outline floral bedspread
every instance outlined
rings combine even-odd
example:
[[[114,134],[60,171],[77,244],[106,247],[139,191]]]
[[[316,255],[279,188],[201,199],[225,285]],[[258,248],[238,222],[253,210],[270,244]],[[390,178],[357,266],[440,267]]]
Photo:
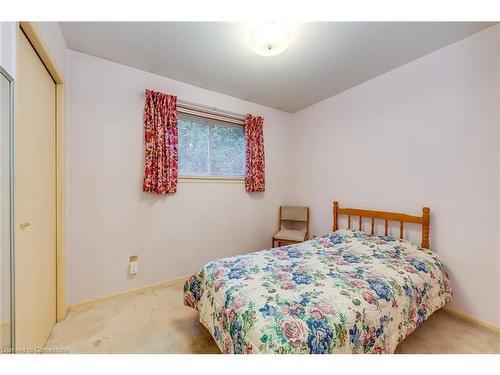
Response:
[[[225,353],[393,353],[399,343],[435,311],[451,300],[452,290],[445,267],[439,257],[434,252],[420,248],[410,242],[348,230],[339,230],[329,235],[299,244],[270,249],[246,255],[217,260],[207,264],[187,281],[184,288],[184,304],[198,310],[202,324],[210,331],[221,351]]]

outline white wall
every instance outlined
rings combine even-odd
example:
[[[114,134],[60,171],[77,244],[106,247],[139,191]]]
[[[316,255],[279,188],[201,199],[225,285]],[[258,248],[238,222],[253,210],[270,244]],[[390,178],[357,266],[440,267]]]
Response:
[[[209,260],[262,249],[270,246],[277,223],[278,205],[285,203],[285,193],[289,179],[289,127],[291,115],[98,58],[69,50],[68,55],[68,102],[69,120],[67,129],[67,247],[69,304],[73,304],[190,274]],[[264,117],[266,165],[266,193],[247,194],[243,184],[180,183],[176,194],[167,197],[142,193],[143,161],[143,120],[144,92],[147,88],[174,94],[180,99],[212,106],[239,113],[249,112]],[[131,278],[127,273],[128,257],[135,254],[139,256],[139,273]]]
[[[439,253],[448,265],[455,291],[452,307],[481,320],[500,325],[500,202],[499,136],[500,118],[500,26],[495,26],[294,114],[293,123],[292,195],[295,203],[311,206],[311,233],[327,233],[331,227],[331,202],[336,199],[346,206],[419,213],[421,206],[428,205],[431,209],[431,247]]]

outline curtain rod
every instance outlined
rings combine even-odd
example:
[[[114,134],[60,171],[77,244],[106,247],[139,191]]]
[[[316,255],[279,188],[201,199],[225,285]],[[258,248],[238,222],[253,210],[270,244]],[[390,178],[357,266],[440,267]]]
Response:
[[[187,101],[178,99],[177,102],[178,107],[195,110],[221,116],[240,121],[243,121],[245,116],[241,114],[233,112],[222,110],[218,108],[194,103]]]

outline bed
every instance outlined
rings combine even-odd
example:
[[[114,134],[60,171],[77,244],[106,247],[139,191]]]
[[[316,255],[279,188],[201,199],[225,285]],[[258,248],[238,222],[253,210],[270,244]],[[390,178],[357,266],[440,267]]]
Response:
[[[208,263],[186,281],[184,288],[184,304],[198,310],[200,322],[206,327],[223,353],[393,353],[400,342],[433,313],[452,299],[452,289],[445,266],[437,254],[429,249],[430,210],[424,207],[421,217],[390,212],[342,208],[334,201],[332,233],[298,244],[269,249],[245,255],[216,260]],[[422,239],[420,246],[403,239],[405,222],[421,225]],[[399,238],[388,236],[389,222],[399,222],[400,233]],[[339,229],[339,215],[346,215],[348,229]],[[384,225],[384,235],[376,235],[375,230],[380,220]],[[357,229],[352,228],[351,218],[356,218],[358,224]],[[361,231],[368,225],[372,231]]]

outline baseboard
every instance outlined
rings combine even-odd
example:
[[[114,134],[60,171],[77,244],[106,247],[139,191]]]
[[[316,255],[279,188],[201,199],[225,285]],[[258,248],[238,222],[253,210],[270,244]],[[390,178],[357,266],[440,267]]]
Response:
[[[452,315],[464,320],[471,322],[475,324],[489,329],[494,331],[498,333],[500,333],[500,327],[493,324],[482,321],[474,318],[466,314],[459,312],[448,307],[443,307],[442,310]]]
[[[68,308],[69,311],[73,310],[77,310],[93,304],[122,297],[137,294],[145,291],[167,286],[173,284],[177,283],[184,280],[188,280],[189,276],[182,276],[177,278],[165,281],[159,283],[153,284],[119,293],[98,298],[71,305]]]

